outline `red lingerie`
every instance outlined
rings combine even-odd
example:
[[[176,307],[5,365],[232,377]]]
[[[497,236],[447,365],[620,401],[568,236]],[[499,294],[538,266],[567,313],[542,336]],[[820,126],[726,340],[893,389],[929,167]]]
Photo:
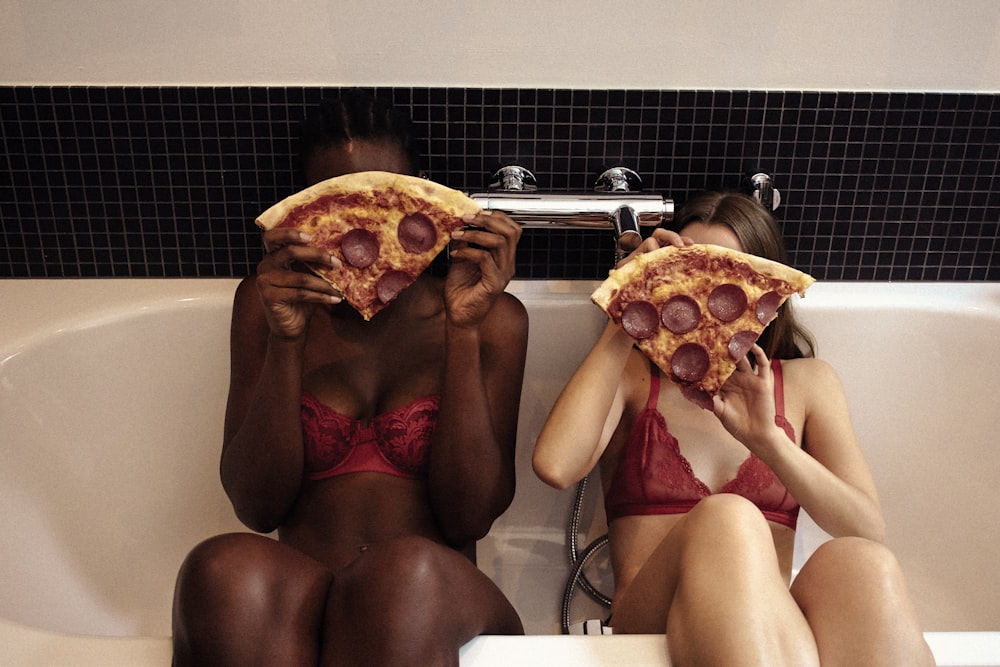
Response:
[[[426,477],[431,441],[437,419],[440,397],[435,395],[419,398],[411,403],[374,417],[366,424],[337,412],[308,392],[302,390],[301,403],[305,464],[304,476],[308,479],[319,480],[354,472],[378,472],[410,479],[422,479]]]
[[[652,367],[649,399],[646,407],[637,418],[626,442],[625,449],[605,497],[605,506],[608,522],[623,516],[637,515],[681,514],[691,510],[699,500],[713,494],[711,490],[695,476],[689,462],[681,453],[677,439],[669,432],[664,418],[656,406],[659,393],[660,376],[656,368]],[[752,452],[738,470],[736,476],[722,487],[717,493],[733,493],[745,497],[759,507],[768,520],[795,529],[800,506],[769,467]],[[775,423],[782,428],[791,440],[795,440],[794,429],[784,416],[783,376],[780,361],[773,360],[776,412]]]

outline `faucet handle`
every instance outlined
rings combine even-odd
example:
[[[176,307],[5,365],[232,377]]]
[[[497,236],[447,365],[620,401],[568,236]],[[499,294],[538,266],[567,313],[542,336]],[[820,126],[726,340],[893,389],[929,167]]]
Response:
[[[779,207],[781,200],[780,193],[774,186],[772,177],[768,174],[764,172],[758,172],[747,178],[748,182],[750,193],[769,213],[775,211]]]
[[[595,191],[612,192],[628,192],[634,189],[641,189],[642,182],[640,176],[633,170],[623,167],[613,167],[604,171],[598,178],[595,184]]]
[[[508,165],[500,168],[497,172],[493,174],[493,180],[489,186],[489,190],[518,191],[532,191],[537,189],[536,180],[531,171],[524,167],[517,165]]]

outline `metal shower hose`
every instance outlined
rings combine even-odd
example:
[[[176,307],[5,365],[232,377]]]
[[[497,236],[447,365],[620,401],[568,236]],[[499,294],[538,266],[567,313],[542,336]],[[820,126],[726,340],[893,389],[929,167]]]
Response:
[[[583,570],[586,565],[596,552],[608,544],[608,535],[606,534],[594,540],[581,553],[578,549],[578,534],[582,505],[588,477],[584,477],[577,485],[576,495],[571,513],[567,536],[568,553],[572,569],[564,593],[562,604],[561,626],[563,634],[569,634],[570,607],[574,589],[578,584],[592,599],[606,608],[610,608],[611,599],[599,591],[589,580]]]

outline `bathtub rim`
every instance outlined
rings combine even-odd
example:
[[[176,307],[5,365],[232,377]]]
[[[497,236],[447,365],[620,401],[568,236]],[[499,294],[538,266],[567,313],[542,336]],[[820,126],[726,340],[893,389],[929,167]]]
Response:
[[[483,635],[473,639],[460,649],[460,664],[466,667],[500,667],[513,663],[531,667],[555,667],[560,664],[577,667],[619,665],[669,667],[669,661],[664,659],[663,638],[659,635],[601,636],[555,635],[507,636]],[[79,667],[106,667],[110,665],[156,666],[169,664],[172,658],[171,637],[109,637],[65,634],[39,629],[0,618],[0,642],[5,648],[5,658],[23,667],[43,667],[68,661]],[[1000,631],[994,632],[926,632],[924,636],[939,667],[984,667],[1000,664]]]

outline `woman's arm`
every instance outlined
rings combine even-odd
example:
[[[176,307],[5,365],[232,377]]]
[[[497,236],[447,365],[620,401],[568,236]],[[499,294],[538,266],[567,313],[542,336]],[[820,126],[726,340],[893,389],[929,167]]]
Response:
[[[640,363],[641,369],[626,367],[635,341],[618,326],[609,321],[601,335],[556,401],[537,440],[533,455],[533,469],[542,481],[558,489],[566,488],[586,476],[597,464],[619,426],[629,393],[630,378],[648,377],[647,363]],[[681,247],[692,243],[691,239],[665,229],[656,229],[642,244],[618,265],[623,265],[639,254],[670,245]],[[644,358],[637,352],[632,359]]]
[[[468,328],[448,325],[446,330],[445,381],[431,456],[429,476],[432,504],[442,532],[450,543],[460,547],[484,537],[494,522],[509,506],[515,491],[515,450],[519,407],[527,344],[528,320],[523,304],[511,295],[503,295],[482,327]]]
[[[302,364],[308,321],[316,304],[339,302],[340,298],[329,284],[316,276],[290,269],[295,261],[332,262],[324,252],[298,244],[302,241],[295,230],[273,230],[265,234],[265,243],[271,250],[260,264],[255,278],[242,281],[235,295],[231,328],[231,374],[220,469],[222,483],[239,519],[251,529],[263,532],[273,531],[287,513],[297,496],[302,477],[303,451],[301,438],[300,399]]]
[[[445,285],[445,355],[442,396],[429,469],[430,501],[445,539],[459,547],[485,536],[495,519],[509,506],[515,490],[515,448],[517,423],[527,344],[528,318],[522,303],[504,291],[514,273],[514,258],[521,227],[501,213],[484,213],[468,221],[476,227],[454,234],[451,264]]]
[[[536,441],[532,462],[535,473],[545,483],[559,489],[566,488],[582,479],[597,465],[622,417],[627,396],[626,367],[635,341],[610,320],[601,335],[557,399]]]
[[[884,538],[884,522],[874,482],[853,429],[844,391],[837,375],[827,363],[817,359],[796,360],[783,365],[786,391],[794,387],[803,403],[805,417],[802,448],[791,442],[780,428],[774,425],[773,374],[763,351],[755,345],[756,370],[744,358],[716,400],[716,413],[726,428],[770,467],[797,501],[822,529],[834,536],[860,536],[879,541]]]
[[[806,464],[801,466],[797,475],[791,475],[797,488],[793,495],[822,529],[834,536],[853,535],[883,541],[885,533],[885,524],[875,483],[854,430],[843,386],[834,369],[825,362],[815,358],[795,363],[808,376],[805,383],[798,381],[793,367],[793,382],[807,388],[803,447],[797,456],[808,457]]]

